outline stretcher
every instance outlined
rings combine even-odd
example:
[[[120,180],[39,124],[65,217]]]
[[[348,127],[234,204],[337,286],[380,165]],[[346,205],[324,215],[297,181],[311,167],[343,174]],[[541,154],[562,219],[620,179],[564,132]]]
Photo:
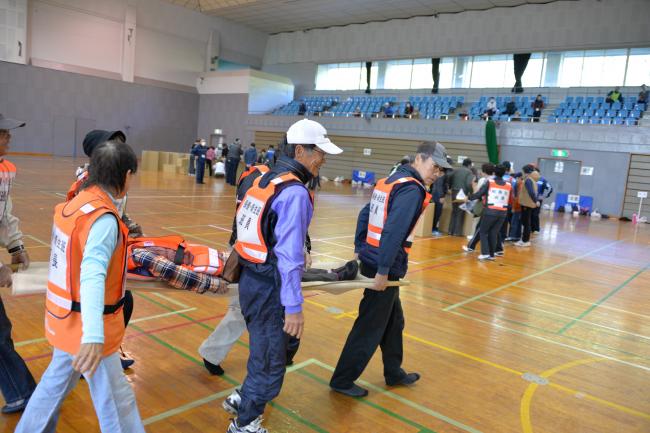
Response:
[[[46,292],[49,268],[49,262],[33,262],[26,271],[19,270],[13,275],[12,294],[15,296],[37,294]],[[321,291],[333,294],[341,294],[353,290],[372,287],[374,280],[358,275],[355,280],[331,282],[327,281],[301,282],[302,290]],[[166,290],[178,292],[182,290],[170,287],[163,280],[149,281],[127,280],[127,289],[139,291],[162,291]],[[238,295],[238,284],[229,284],[227,293],[219,294],[207,292],[202,295],[217,297],[230,297]],[[328,269],[339,267],[342,263],[314,263],[313,267]],[[395,282],[390,282],[389,286],[406,286],[410,284],[407,279]]]

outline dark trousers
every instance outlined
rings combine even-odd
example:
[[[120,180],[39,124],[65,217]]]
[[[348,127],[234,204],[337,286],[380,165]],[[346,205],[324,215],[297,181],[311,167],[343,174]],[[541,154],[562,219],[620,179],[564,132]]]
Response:
[[[189,173],[190,175],[194,175],[195,173],[195,156],[191,154],[189,160]]]
[[[481,239],[480,238],[480,229],[482,221],[482,217],[481,217],[478,222],[475,229],[474,233],[467,246],[468,248],[474,250]]]
[[[226,161],[226,182],[232,186],[236,186],[237,176],[237,172],[240,160],[241,159],[228,158]]]
[[[520,240],[521,238],[522,227],[521,222],[521,211],[519,212],[513,212],[510,227],[509,233],[507,237],[513,240]]]
[[[196,167],[196,183],[199,184],[203,183],[205,168],[205,158],[200,156],[197,160]]]
[[[281,303],[279,278],[275,279],[252,271],[248,267],[243,267],[239,283],[240,287],[239,294],[241,309],[246,322],[249,335],[249,356],[247,366],[247,374],[241,389],[242,400],[239,408],[237,422],[241,427],[249,424],[264,412],[265,405],[277,396],[281,389],[285,373],[287,357],[287,351],[290,337],[283,331],[284,321],[284,309]]]
[[[133,312],[134,305],[134,301],[132,293],[130,290],[125,290],[123,309],[125,327],[127,327]]]
[[[511,224],[513,216],[512,210],[510,208],[507,210],[506,217],[504,223],[501,228],[501,238],[505,240],[508,236],[509,227]]]
[[[531,231],[534,232],[539,232],[540,230],[540,220],[541,200],[540,201],[540,207],[537,207],[533,209],[531,217]]]
[[[209,177],[212,177],[213,175],[213,161],[211,160],[207,160],[206,158],[206,165],[208,169]]]
[[[15,351],[13,342],[11,336],[12,325],[6,314],[3,303],[0,297],[0,388],[6,403],[14,403],[31,396],[36,386],[34,379],[20,355]]]
[[[443,204],[438,201],[434,202],[434,204],[435,208],[434,209],[434,215],[433,222],[432,231],[439,231],[438,224],[439,226],[439,221],[441,217],[443,208]]]
[[[522,206],[521,221],[523,228],[522,242],[529,242],[530,238],[531,230],[531,224],[533,209],[528,207]]]
[[[466,212],[458,207],[463,203],[453,202],[452,205],[452,211],[448,233],[449,235],[454,236],[463,236],[463,230],[465,214]],[[455,197],[458,191],[452,191],[452,197]]]
[[[366,288],[359,307],[359,313],[349,334],[330,382],[332,387],[345,389],[351,387],[354,381],[358,379],[366,367],[379,345],[381,349],[384,368],[384,377],[387,382],[399,382],[406,374],[401,368],[403,356],[403,341],[404,317],[399,296],[399,286],[388,287],[381,292]],[[374,278],[375,271],[369,268],[361,262],[361,274],[369,278]]]
[[[506,216],[504,211],[504,215],[499,215],[485,214],[482,216],[480,230],[481,251],[481,255],[488,255],[493,257],[495,252],[503,251],[503,247],[500,244],[500,235],[499,233],[504,220]]]

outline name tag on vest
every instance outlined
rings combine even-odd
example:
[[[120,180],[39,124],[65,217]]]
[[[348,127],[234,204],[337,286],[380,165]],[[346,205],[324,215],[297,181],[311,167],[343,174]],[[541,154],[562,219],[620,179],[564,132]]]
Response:
[[[59,287],[65,289],[67,286],[67,272],[67,250],[69,242],[69,237],[54,225],[53,229],[51,243],[51,252],[49,266],[49,281],[50,281]]]
[[[243,242],[257,245],[261,245],[260,240],[261,234],[257,233],[258,222],[265,204],[260,200],[250,196],[247,196],[241,205],[237,214],[237,239]]]

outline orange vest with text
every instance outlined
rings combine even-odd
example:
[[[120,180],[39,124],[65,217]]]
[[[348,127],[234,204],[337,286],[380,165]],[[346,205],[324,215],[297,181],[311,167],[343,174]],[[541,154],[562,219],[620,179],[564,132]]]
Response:
[[[119,237],[108,267],[105,284],[104,305],[104,342],[103,355],[107,356],[117,351],[123,339],[125,328],[122,308],[126,270],[126,249],[128,230],[121,220],[110,196],[97,186],[92,186],[80,192],[70,201],[55,206],[46,301],[45,330],[48,341],[56,348],[71,354],[77,354],[81,342],[82,330],[80,295],[80,268],[86,243],[92,224],[101,216],[108,213],[114,215],[119,229]]]
[[[265,188],[259,186],[262,177],[257,178],[242,200],[236,213],[237,235],[237,240],[234,247],[240,256],[250,262],[260,264],[267,262],[269,250],[267,242],[264,238],[263,225],[264,215],[270,203],[279,191],[280,185],[294,183],[304,186],[298,177],[288,172],[271,180]],[[313,196],[310,192],[310,197],[313,204]]]
[[[413,177],[401,177],[388,184],[388,178],[380,179],[375,186],[370,203],[370,208],[369,219],[366,242],[370,245],[379,248],[383,229],[385,225],[388,215],[389,202],[393,191],[396,186],[408,183],[415,183],[421,187],[425,192],[425,197],[422,204],[421,215],[425,211],[431,199],[431,194],[429,194],[423,184]],[[412,245],[413,237],[412,231],[404,244],[404,250],[409,253]]]
[[[490,209],[506,212],[510,201],[510,196],[512,192],[512,186],[508,181],[503,185],[498,185],[494,179],[488,179],[488,190],[487,199],[483,203]]]
[[[75,197],[85,181],[88,179],[89,175],[88,171],[84,170],[78,177],[76,181],[71,185],[66,195],[66,201],[68,201]]]

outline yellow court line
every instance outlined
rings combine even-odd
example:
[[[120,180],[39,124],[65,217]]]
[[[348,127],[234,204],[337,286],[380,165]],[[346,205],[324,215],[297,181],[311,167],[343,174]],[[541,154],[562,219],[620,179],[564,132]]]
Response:
[[[533,433],[530,412],[532,398],[539,385],[536,383],[531,383],[526,389],[520,403],[520,415],[522,427],[524,433]],[[650,419],[650,414],[645,413],[584,393],[584,398],[641,418]],[[540,374],[541,377],[548,378],[557,373],[563,370],[568,369],[573,367],[590,363],[606,361],[604,358],[588,358],[577,360],[566,363],[548,370]],[[572,395],[576,395],[577,391],[567,387],[550,382],[550,386]]]

